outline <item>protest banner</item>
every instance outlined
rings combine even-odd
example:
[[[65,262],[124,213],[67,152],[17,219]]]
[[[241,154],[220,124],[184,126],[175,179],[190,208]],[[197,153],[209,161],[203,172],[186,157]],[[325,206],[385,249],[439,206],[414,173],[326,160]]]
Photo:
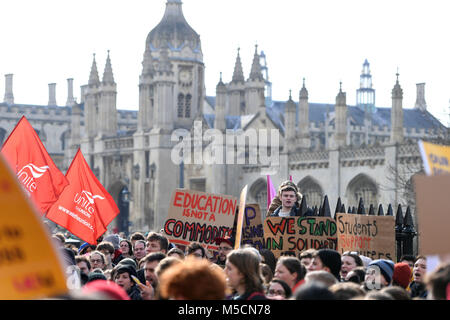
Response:
[[[57,249],[54,245],[37,209],[31,199],[25,193],[15,176],[6,163],[2,155],[0,155],[0,299],[4,300],[27,299],[36,299],[50,297],[64,294],[68,292],[64,270],[64,266]]]
[[[308,249],[318,249],[327,248],[337,250],[336,223],[334,219],[329,217],[310,217],[269,217],[264,220],[264,234],[265,248],[271,250],[277,258],[283,255],[297,255],[301,252]]]
[[[450,146],[439,145],[430,143],[429,142],[419,141],[419,147],[424,165],[424,169],[427,175],[432,175],[445,173],[446,174],[450,174]]]
[[[264,248],[264,231],[262,221],[260,208],[258,204],[248,204],[245,208],[245,212],[244,219],[241,244],[243,245],[247,244],[252,246],[258,249]]]
[[[419,253],[422,255],[444,255],[450,253],[450,234],[448,231],[450,224],[450,199],[449,195],[450,185],[450,175],[434,175],[432,176],[418,175],[413,178],[416,195],[417,216],[418,220],[419,244]]]
[[[337,228],[338,250],[341,254],[347,251],[356,251],[360,255],[366,256],[374,260],[379,259],[385,259],[394,260],[396,256],[395,253],[395,218],[392,216],[386,216],[358,215],[337,213],[336,218]]]
[[[229,195],[211,194],[197,191],[182,189],[176,189],[172,195],[167,219],[164,224],[164,230],[167,237],[172,243],[186,246],[193,242],[197,242],[204,245],[207,249],[218,250],[215,239],[220,237],[231,236],[236,213],[237,203],[237,198]]]

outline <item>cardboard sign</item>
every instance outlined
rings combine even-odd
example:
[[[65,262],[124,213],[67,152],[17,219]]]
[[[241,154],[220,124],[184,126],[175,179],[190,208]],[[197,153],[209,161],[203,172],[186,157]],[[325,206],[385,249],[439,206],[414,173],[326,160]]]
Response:
[[[374,260],[379,259],[385,259],[394,260],[396,256],[395,253],[395,218],[392,216],[372,216],[348,214],[337,213],[336,217],[338,246],[338,250],[341,254],[347,251],[355,251]]]
[[[449,195],[450,185],[450,175],[440,175],[430,176],[418,175],[413,178],[416,192],[416,204],[418,221],[419,243],[419,253],[422,255],[429,255],[450,254],[450,235],[449,231],[450,221],[450,199]]]
[[[212,194],[196,191],[181,189],[176,189],[172,195],[167,219],[164,225],[164,230],[169,240],[175,244],[188,245],[192,242],[197,242],[204,245],[208,249],[218,250],[214,240],[219,237],[231,236],[237,205],[237,198],[226,195]]]
[[[241,192],[240,196],[239,209],[237,220],[236,234],[235,245],[234,250],[239,249],[240,247],[242,236],[242,231],[243,223],[245,208],[246,199],[248,186],[246,185]]]
[[[308,249],[317,249],[327,248],[337,250],[336,223],[333,218],[325,217],[270,217],[265,219],[264,224],[264,232],[265,248],[271,250],[277,258],[282,255],[294,255],[298,256],[299,253]]]
[[[450,174],[450,147],[448,146],[438,145],[426,142],[419,141],[419,147],[424,165],[424,169],[427,175],[444,174],[442,173]]]
[[[250,245],[258,249],[264,248],[264,230],[262,222],[261,213],[260,208],[258,204],[250,204],[246,205],[243,225],[242,238],[241,244],[245,245],[246,244]]]
[[[5,300],[44,298],[68,293],[62,261],[47,231],[40,218],[40,214],[26,195],[12,172],[7,165],[2,155],[0,155],[0,299]]]

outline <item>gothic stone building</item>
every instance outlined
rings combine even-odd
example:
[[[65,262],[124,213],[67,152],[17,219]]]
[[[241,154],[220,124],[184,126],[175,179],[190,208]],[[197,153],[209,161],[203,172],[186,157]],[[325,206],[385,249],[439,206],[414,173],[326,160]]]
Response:
[[[264,209],[266,205],[266,174],[270,173],[276,186],[291,175],[306,198],[309,206],[320,205],[324,195],[328,195],[332,208],[340,196],[345,206],[357,206],[359,198],[363,198],[365,206],[390,203],[394,206],[414,202],[410,195],[411,177],[423,168],[417,145],[419,139],[433,140],[444,136],[448,129],[427,111],[424,95],[424,84],[417,84],[417,104],[412,108],[404,108],[402,91],[398,77],[392,90],[392,107],[375,107],[375,97],[368,61],[364,62],[355,106],[348,105],[345,92],[338,91],[335,103],[325,104],[309,102],[305,80],[299,91],[297,104],[290,95],[288,101],[272,101],[264,52],[258,53],[256,47],[249,77],[245,78],[238,49],[232,80],[225,84],[221,77],[216,89],[216,96],[205,96],[204,63],[199,35],[191,28],[183,16],[181,0],[167,0],[165,13],[161,21],[147,36],[143,53],[142,72],[139,76],[139,111],[119,110],[116,105],[117,86],[114,79],[109,51],[102,79],[99,76],[94,55],[88,83],[81,87],[82,96],[78,102],[73,97],[73,79],[68,79],[68,98],[65,106],[57,106],[55,99],[55,84],[49,84],[49,101],[47,106],[17,104],[14,100],[11,74],[6,75],[4,103],[0,103],[0,144],[4,141],[22,115],[26,116],[38,133],[55,162],[64,173],[79,146],[95,174],[115,199],[122,212],[109,227],[125,231],[160,229],[165,221],[172,191],[179,187],[238,196],[242,188],[247,184],[249,188],[247,203],[258,202]],[[187,161],[176,163],[172,160],[172,152],[179,141],[173,141],[172,134],[177,129],[194,134],[197,122],[202,133],[211,128],[218,132],[259,132],[263,129],[273,129],[279,132],[279,145],[275,151],[279,156],[279,164],[275,167],[250,161],[250,150],[256,146],[261,149],[268,146],[260,141],[249,143],[245,151],[246,162],[242,164],[230,164]],[[222,142],[219,146],[225,155],[234,151],[235,146]],[[204,153],[206,160],[210,141],[200,143],[200,153]]]

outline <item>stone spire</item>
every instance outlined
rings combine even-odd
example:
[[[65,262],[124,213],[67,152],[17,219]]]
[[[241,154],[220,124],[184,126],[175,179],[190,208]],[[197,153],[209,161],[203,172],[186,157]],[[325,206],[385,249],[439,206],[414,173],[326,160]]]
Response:
[[[153,61],[150,50],[147,46],[144,52],[144,56],[142,64],[143,68],[142,71],[142,75],[145,76],[150,75],[154,72]]]
[[[257,51],[257,45],[255,45],[255,51],[253,60],[250,74],[249,79],[256,80],[264,80],[262,73],[260,62],[260,57]]]
[[[240,48],[238,48],[238,51],[236,60],[233,74],[232,78],[232,82],[243,82],[245,81],[243,73],[242,65],[240,55]]]
[[[286,104],[285,109],[285,115],[284,119],[285,125],[285,149],[288,153],[289,152],[293,151],[295,148],[295,133],[296,111],[296,105],[294,101],[292,100],[291,89],[289,92],[289,98]]]
[[[299,96],[299,119],[298,123],[299,131],[299,143],[301,148],[309,148],[311,144],[310,145],[309,122],[309,111],[308,92],[305,86],[305,78],[303,78],[303,86],[300,91]]]
[[[347,128],[347,112],[346,97],[346,93],[342,91],[342,82],[340,82],[340,90],[336,98],[335,113],[335,141],[337,147],[341,147],[346,145]]]
[[[98,84],[100,81],[99,82],[99,77],[98,73],[97,66],[95,58],[95,52],[93,55],[93,60],[88,83],[90,85]]]
[[[392,92],[392,97],[391,120],[391,143],[401,143],[403,140],[403,110],[402,106],[403,92],[399,83],[398,77],[399,75],[398,70],[396,75],[397,79]]]
[[[104,71],[103,78],[102,82],[106,84],[113,84],[115,83],[114,80],[112,68],[111,63],[110,55],[110,51],[108,49],[107,53],[107,57]]]
[[[13,74],[6,74],[5,77],[5,89],[4,102],[8,104],[14,104],[13,85]]]
[[[216,87],[216,98],[215,115],[214,128],[223,131],[226,129],[225,117],[226,99],[227,90],[225,85],[222,80],[222,71],[220,74],[220,79]]]

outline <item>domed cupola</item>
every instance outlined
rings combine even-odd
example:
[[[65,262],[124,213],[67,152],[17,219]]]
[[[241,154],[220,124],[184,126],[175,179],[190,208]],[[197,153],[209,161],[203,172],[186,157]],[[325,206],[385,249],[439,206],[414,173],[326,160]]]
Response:
[[[153,51],[160,49],[166,42],[169,50],[180,50],[187,46],[191,48],[193,52],[201,52],[200,36],[190,27],[185,18],[182,11],[182,4],[181,0],[167,0],[165,13],[161,21],[148,35],[146,41],[146,46]]]

